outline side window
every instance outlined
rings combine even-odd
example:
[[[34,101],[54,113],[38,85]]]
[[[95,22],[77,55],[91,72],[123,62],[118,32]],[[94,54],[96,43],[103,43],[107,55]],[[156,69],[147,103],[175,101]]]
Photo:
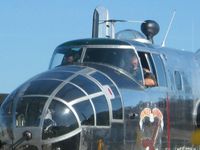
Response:
[[[175,70],[174,75],[176,87],[176,89],[180,91],[181,90],[183,89],[182,80],[182,78],[180,72],[176,71]]]
[[[157,86],[156,75],[156,73],[152,58],[150,54],[151,53],[143,52],[138,52],[138,54],[140,58],[141,64],[143,69],[144,79],[144,84],[146,87],[150,87]]]
[[[160,56],[161,55],[156,54],[152,54],[154,61],[157,73],[157,78],[159,87],[160,86],[167,86],[166,74],[165,71],[164,64]]]
[[[152,59],[149,53],[145,52],[138,52],[138,54],[140,58],[142,67],[149,70],[151,72],[155,74],[155,68],[154,68]]]

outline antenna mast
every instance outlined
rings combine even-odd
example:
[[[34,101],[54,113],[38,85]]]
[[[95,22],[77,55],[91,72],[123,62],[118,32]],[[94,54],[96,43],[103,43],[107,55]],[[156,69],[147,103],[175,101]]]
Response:
[[[162,47],[165,47],[165,43],[168,35],[171,28],[171,26],[173,22],[174,18],[176,14],[176,10],[174,10],[173,15],[172,17],[169,25],[166,33],[164,39],[162,43]]]

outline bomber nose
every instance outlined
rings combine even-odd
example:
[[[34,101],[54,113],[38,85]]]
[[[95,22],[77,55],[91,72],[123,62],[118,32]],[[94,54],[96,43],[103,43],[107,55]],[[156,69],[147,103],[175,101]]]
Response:
[[[68,138],[73,137],[79,134],[81,130],[80,126],[80,122],[77,115],[74,114],[74,110],[68,103],[68,101],[84,96],[84,93],[74,85],[69,83],[70,79],[76,77],[75,72],[83,68],[77,67],[73,67],[70,69],[69,67],[68,71],[64,72],[60,70],[54,71],[49,71],[36,76],[22,85],[9,96],[2,105],[1,110],[1,124],[3,137],[2,142],[6,143],[5,148],[10,149],[47,149],[52,148],[51,144],[68,139]],[[31,135],[32,137],[27,139],[27,135]]]
[[[3,142],[8,143],[6,148],[29,149],[54,149],[58,148],[63,149],[78,149],[80,140],[81,125],[104,125],[109,126],[112,115],[111,109],[111,103],[108,99],[109,95],[105,96],[105,87],[98,82],[94,82],[91,76],[88,75],[97,74],[96,70],[91,68],[78,66],[69,66],[67,67],[61,67],[38,75],[25,83],[12,93],[3,103],[1,109],[1,117],[5,118],[1,124],[5,127],[3,131],[7,138],[3,139]],[[113,103],[118,103],[122,101],[117,97],[116,87],[110,87],[107,85],[110,95],[113,100]],[[104,82],[109,84],[111,81],[104,79]],[[27,139],[27,135],[31,135],[31,138]],[[95,115],[95,113],[99,113],[99,115]]]

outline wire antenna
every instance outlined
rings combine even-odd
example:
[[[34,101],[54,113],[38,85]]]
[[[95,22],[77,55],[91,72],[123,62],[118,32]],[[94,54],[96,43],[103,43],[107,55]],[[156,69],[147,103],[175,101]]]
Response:
[[[176,10],[174,10],[173,15],[172,17],[169,25],[166,33],[164,39],[162,43],[162,47],[165,47],[166,40],[168,35],[171,28],[171,26],[173,22],[174,18],[176,14]]]
[[[135,23],[142,23],[146,21],[142,21],[130,20],[120,20],[114,19],[110,19],[108,20],[100,20],[99,24],[105,23],[108,22],[114,23],[118,22],[122,22]]]
[[[144,23],[144,21],[140,21],[128,20],[123,20],[113,19],[110,19],[106,20],[99,20],[98,24],[100,25],[105,24],[106,24],[106,28],[108,28],[109,32],[109,34],[105,36],[108,38],[115,38],[115,24],[118,23],[125,23],[123,22],[132,23]]]

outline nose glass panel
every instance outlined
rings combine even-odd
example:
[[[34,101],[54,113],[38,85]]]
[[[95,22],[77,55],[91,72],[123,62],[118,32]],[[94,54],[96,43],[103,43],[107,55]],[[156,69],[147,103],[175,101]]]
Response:
[[[57,93],[56,97],[62,98],[63,99],[67,101],[68,102],[69,102],[80,97],[86,96],[85,95],[80,89],[73,85],[69,83],[67,84]]]
[[[92,108],[92,106],[89,100],[88,100],[86,101],[85,101],[78,103],[73,106],[75,109],[80,119],[81,123],[81,125],[94,125],[94,112]]]
[[[45,101],[46,103],[47,98],[41,97],[23,97],[18,101],[16,111],[16,125],[17,127],[32,126],[39,126],[40,121],[41,117],[41,114],[44,107]]]
[[[28,86],[24,93],[24,95],[40,94],[41,95],[50,95],[56,87],[60,84],[61,84],[61,81],[51,80],[36,80],[34,81],[30,81],[32,82],[28,83]]]
[[[44,118],[43,130],[42,137],[43,139],[59,137],[60,136],[68,133],[78,128],[78,123],[74,115],[70,109],[63,103],[59,101],[55,100],[53,100],[50,105],[48,109]]]

